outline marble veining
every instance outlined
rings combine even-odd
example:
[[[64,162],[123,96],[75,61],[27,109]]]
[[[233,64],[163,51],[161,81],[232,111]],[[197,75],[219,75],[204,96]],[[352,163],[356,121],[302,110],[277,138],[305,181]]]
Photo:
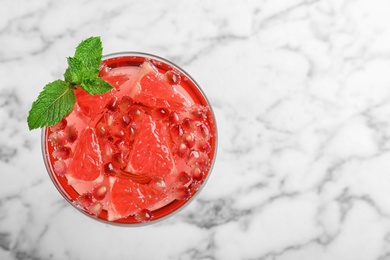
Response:
[[[229,259],[262,260],[390,260],[390,2],[386,0],[318,0],[168,1],[90,1],[47,1],[5,0],[1,2],[0,17],[0,259],[8,260],[37,259],[165,259],[224,260]],[[45,84],[61,76],[66,67],[65,57],[72,55],[76,45],[83,39],[92,35],[101,35],[105,53],[132,50],[152,53],[171,60],[189,72],[203,88],[213,106],[218,126],[218,153],[213,172],[201,194],[175,216],[153,225],[136,228],[121,228],[94,221],[79,213],[65,202],[50,181],[42,160],[39,130],[28,131],[26,117],[31,105]]]

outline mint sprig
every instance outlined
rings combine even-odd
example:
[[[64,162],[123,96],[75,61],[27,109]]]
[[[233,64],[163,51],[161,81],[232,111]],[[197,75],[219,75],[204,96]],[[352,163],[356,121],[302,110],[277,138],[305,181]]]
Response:
[[[47,84],[39,95],[36,101],[32,105],[27,120],[29,129],[31,130],[47,126],[51,126],[59,122],[72,111],[76,100],[74,92],[77,86],[83,89],[90,94],[103,94],[111,90],[112,86],[98,76],[99,71],[102,60],[102,45],[100,37],[90,37],[79,44],[76,49],[74,57],[68,57],[68,67],[64,74],[64,80],[57,80]]]

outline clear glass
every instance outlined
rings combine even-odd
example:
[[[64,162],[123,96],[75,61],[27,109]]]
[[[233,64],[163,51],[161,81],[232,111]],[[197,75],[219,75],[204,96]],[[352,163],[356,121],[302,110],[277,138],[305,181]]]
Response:
[[[211,136],[209,141],[211,149],[208,153],[209,167],[193,194],[188,199],[180,200],[175,200],[168,204],[162,207],[152,211],[152,218],[145,221],[140,220],[134,215],[112,221],[108,220],[106,210],[101,211],[98,215],[94,215],[89,212],[75,203],[80,194],[68,184],[67,177],[55,173],[54,164],[56,160],[52,154],[54,150],[53,145],[49,142],[48,138],[51,133],[50,127],[47,127],[42,130],[42,149],[45,166],[52,181],[59,192],[64,198],[67,201],[79,211],[96,220],[111,224],[125,226],[137,226],[154,223],[162,220],[180,211],[194,199],[200,192],[205,185],[210,175],[215,161],[217,149],[217,132],[215,116],[210,103],[203,91],[191,76],[178,66],[163,58],[151,54],[136,52],[121,52],[103,56],[103,64],[111,68],[118,68],[124,66],[140,66],[144,61],[148,61],[154,65],[160,73],[165,73],[169,70],[179,74],[181,80],[179,84],[183,88],[196,104],[208,107],[211,115],[208,119]]]

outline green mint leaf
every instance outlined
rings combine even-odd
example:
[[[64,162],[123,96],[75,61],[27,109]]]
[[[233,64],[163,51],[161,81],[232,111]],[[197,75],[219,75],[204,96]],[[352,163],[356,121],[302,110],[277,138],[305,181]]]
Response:
[[[61,80],[57,80],[46,85],[43,90],[39,95],[37,100],[33,103],[27,119],[28,125],[30,130],[42,127],[47,126],[53,125],[61,121],[67,114],[71,112],[76,101],[73,87],[72,89],[67,82]]]
[[[98,94],[103,94],[107,92],[113,88],[109,83],[104,80],[100,78],[96,77],[85,81],[80,85],[86,92],[93,95]]]
[[[79,44],[76,49],[75,53],[74,58],[78,60],[82,63],[85,74],[95,75],[97,77],[99,71],[102,58],[102,43],[99,37],[90,37]]]
[[[83,65],[82,62],[77,59],[73,57],[68,57],[68,64],[69,66],[66,71],[64,75],[65,80],[66,82],[70,82],[76,84],[81,84],[82,82],[84,71]]]
[[[99,37],[91,37],[83,41],[82,41],[76,49],[75,56],[68,58],[68,64],[69,66],[64,75],[66,81],[79,86],[85,90],[90,94],[103,94],[112,89],[112,86],[103,80],[98,77],[102,56],[102,44]]]
[[[70,68],[68,67],[63,75],[66,82],[72,82],[72,73]]]
[[[113,88],[109,83],[98,77],[99,72],[102,59],[102,45],[100,37],[90,37],[79,44],[76,49],[74,57],[68,57],[68,67],[63,76],[66,81],[58,80],[46,85],[43,90],[39,95],[37,100],[33,103],[27,119],[30,130],[46,126],[50,126],[59,122],[68,114],[72,111],[76,100],[74,91],[78,85],[90,94],[104,94]]]

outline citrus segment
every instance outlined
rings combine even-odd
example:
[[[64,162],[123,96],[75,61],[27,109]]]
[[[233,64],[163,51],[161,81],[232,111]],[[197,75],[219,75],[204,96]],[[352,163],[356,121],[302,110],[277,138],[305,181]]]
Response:
[[[145,114],[138,123],[138,130],[129,159],[129,163],[127,167],[127,171],[132,172],[146,174],[150,176],[162,176],[170,174],[175,166],[169,149],[169,134],[165,125],[158,121],[153,121],[150,115]]]
[[[106,105],[108,101],[112,98],[111,92],[109,92],[105,94],[99,95],[101,94],[94,95],[88,94],[85,90],[81,89],[76,89],[75,92],[77,103],[78,106],[83,113],[88,117],[92,119],[96,117],[102,110]]]
[[[68,169],[68,173],[70,177],[77,180],[86,181],[92,181],[97,179],[100,175],[102,162],[100,149],[95,131],[93,128],[87,127],[80,136],[79,140],[74,150],[73,158],[70,162]]]
[[[109,213],[117,218],[122,218],[138,212],[143,209],[147,209],[151,207],[155,204],[163,199],[165,195],[164,195],[163,191],[156,189],[148,185],[143,185],[135,182],[129,179],[125,179],[117,178],[114,183],[112,187],[111,194],[111,201],[114,212]]]
[[[101,77],[111,85],[116,88],[118,88],[128,80],[130,78],[126,75],[109,75],[107,76]]]
[[[165,81],[155,73],[151,72],[143,76],[138,83],[139,91],[134,97],[135,101],[143,104],[146,106],[157,108],[161,107],[175,109],[181,109],[187,107],[190,102],[171,85],[166,81]]]

